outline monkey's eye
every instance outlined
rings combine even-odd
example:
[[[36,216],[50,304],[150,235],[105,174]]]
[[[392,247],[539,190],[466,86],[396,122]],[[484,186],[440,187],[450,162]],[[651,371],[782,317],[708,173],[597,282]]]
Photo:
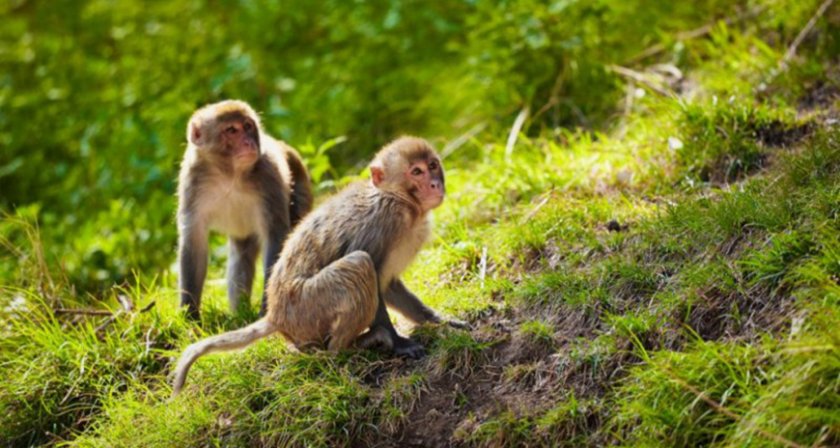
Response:
[[[251,122],[247,121],[249,122],[245,122],[244,127],[244,128],[246,131],[250,131],[253,127],[251,123]]]
[[[415,176],[419,176],[419,175],[423,174],[423,172],[420,168],[416,167],[413,170],[412,168],[411,174]]]
[[[225,129],[225,131],[226,133],[230,134],[234,134],[238,131],[237,130],[234,126],[230,126]]]
[[[430,170],[436,170],[438,167],[438,163],[435,161],[433,161],[428,164]]]

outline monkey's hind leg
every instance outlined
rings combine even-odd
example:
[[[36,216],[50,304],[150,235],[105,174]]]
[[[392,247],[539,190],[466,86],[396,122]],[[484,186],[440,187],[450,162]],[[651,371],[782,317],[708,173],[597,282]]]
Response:
[[[251,295],[253,280],[255,273],[255,264],[260,248],[259,242],[256,236],[251,236],[243,239],[229,238],[229,256],[227,266],[227,284],[229,305],[232,313],[237,312],[240,306],[240,302],[244,300],[247,306]]]
[[[323,269],[316,275],[306,280],[303,289],[303,302],[308,308],[306,314],[312,316],[329,316],[329,322],[318,322],[324,326],[319,330],[328,334],[310,335],[328,341],[327,347],[331,352],[350,347],[357,336],[370,326],[376,313],[378,301],[378,285],[376,271],[371,257],[365,251],[355,251],[335,261]],[[321,325],[310,325],[310,328],[317,328]]]
[[[360,349],[368,349],[377,346],[379,346],[388,351],[392,351],[394,347],[393,340],[390,334],[386,328],[379,326],[375,326],[369,330],[356,338],[353,345]]]

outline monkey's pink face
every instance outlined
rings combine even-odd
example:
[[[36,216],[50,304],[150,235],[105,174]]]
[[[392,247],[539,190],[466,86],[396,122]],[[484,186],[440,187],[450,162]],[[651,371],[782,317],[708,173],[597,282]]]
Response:
[[[442,202],[445,195],[445,186],[443,169],[439,160],[435,156],[425,160],[416,160],[410,164],[404,175],[411,185],[409,192],[415,196],[419,201],[423,210],[427,211],[438,207]]]
[[[241,120],[234,120],[225,122],[220,125],[220,140],[224,149],[225,154],[230,157],[233,163],[236,168],[247,168],[254,164],[259,156],[259,133],[257,127],[251,120],[246,118]]]

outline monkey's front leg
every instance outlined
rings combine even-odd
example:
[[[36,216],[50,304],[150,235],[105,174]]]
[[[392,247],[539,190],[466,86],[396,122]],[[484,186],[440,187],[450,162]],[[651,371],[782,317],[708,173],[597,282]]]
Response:
[[[380,293],[378,303],[376,315],[368,333],[373,335],[372,339],[379,339],[384,336],[390,339],[390,346],[395,354],[416,359],[422,358],[425,354],[423,346],[406,338],[399,335],[393,325],[387,312],[385,301],[382,293]],[[360,339],[360,345],[364,345],[366,341]]]
[[[426,322],[439,323],[445,323],[455,328],[464,329],[470,329],[470,325],[466,322],[455,319],[441,317],[433,310],[424,304],[417,296],[407,289],[401,280],[396,279],[392,281],[384,295],[384,298],[387,305],[395,309],[408,319],[417,324],[421,324]]]
[[[181,225],[179,239],[179,274],[180,306],[188,308],[188,316],[194,319],[198,319],[200,315],[200,301],[207,270],[208,256],[208,237],[207,232],[202,226],[185,223]]]

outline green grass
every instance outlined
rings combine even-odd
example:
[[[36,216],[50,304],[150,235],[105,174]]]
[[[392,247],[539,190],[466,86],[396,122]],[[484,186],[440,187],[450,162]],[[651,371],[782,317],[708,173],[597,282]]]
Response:
[[[157,266],[114,286],[110,282],[135,269],[131,256],[108,257],[129,237],[162,239],[128,225],[142,218],[142,205],[112,204],[77,226],[79,239],[54,235],[38,203],[15,209],[0,220],[0,400],[0,441],[9,446],[346,446],[456,443],[471,446],[827,446],[840,444],[840,212],[840,136],[837,95],[820,98],[814,108],[801,101],[826,85],[840,90],[836,76],[836,18],[824,19],[785,72],[778,68],[787,45],[815,10],[815,2],[758,2],[766,10],[756,19],[730,25],[718,23],[698,38],[680,39],[666,33],[667,46],[650,61],[673,64],[685,72],[682,83],[658,83],[656,67],[628,62],[646,81],[611,78],[593,68],[594,60],[631,54],[617,40],[560,77],[558,104],[571,105],[562,90],[577,85],[600,86],[604,91],[577,113],[613,114],[609,124],[588,128],[561,128],[576,110],[549,111],[521,134],[510,152],[505,147],[509,123],[477,133],[446,157],[448,198],[435,215],[435,235],[405,276],[406,284],[434,309],[471,322],[469,331],[434,325],[400,328],[427,347],[427,358],[415,362],[368,351],[303,354],[287,348],[279,336],[264,340],[240,352],[208,356],[196,363],[183,394],[171,401],[168,378],[174,358],[192,341],[252,322],[261,288],[256,286],[251,309],[230,315],[224,295],[222,250],[214,252],[201,323],[189,322],[176,307],[172,250],[156,247],[138,255],[137,266]],[[304,144],[322,192],[346,182],[329,162],[338,141]],[[463,44],[475,49],[484,33],[526,34],[534,46],[542,42],[538,28],[513,29],[513,15],[487,18],[496,31],[476,27]],[[511,48],[511,66],[492,66],[492,72],[536,76],[525,62],[561,45],[551,40],[547,47]],[[508,7],[514,12],[530,11],[547,21],[558,11],[524,3]],[[75,248],[65,262],[52,259],[51,245]],[[116,316],[59,313],[57,309],[111,310]],[[551,89],[553,78],[534,82],[531,96]],[[508,81],[493,83],[490,95],[509,95]],[[96,225],[107,219],[126,224],[119,233]],[[624,15],[612,8],[601,17],[606,24]],[[85,243],[98,234],[96,247]],[[96,289],[83,285],[98,278]]]

